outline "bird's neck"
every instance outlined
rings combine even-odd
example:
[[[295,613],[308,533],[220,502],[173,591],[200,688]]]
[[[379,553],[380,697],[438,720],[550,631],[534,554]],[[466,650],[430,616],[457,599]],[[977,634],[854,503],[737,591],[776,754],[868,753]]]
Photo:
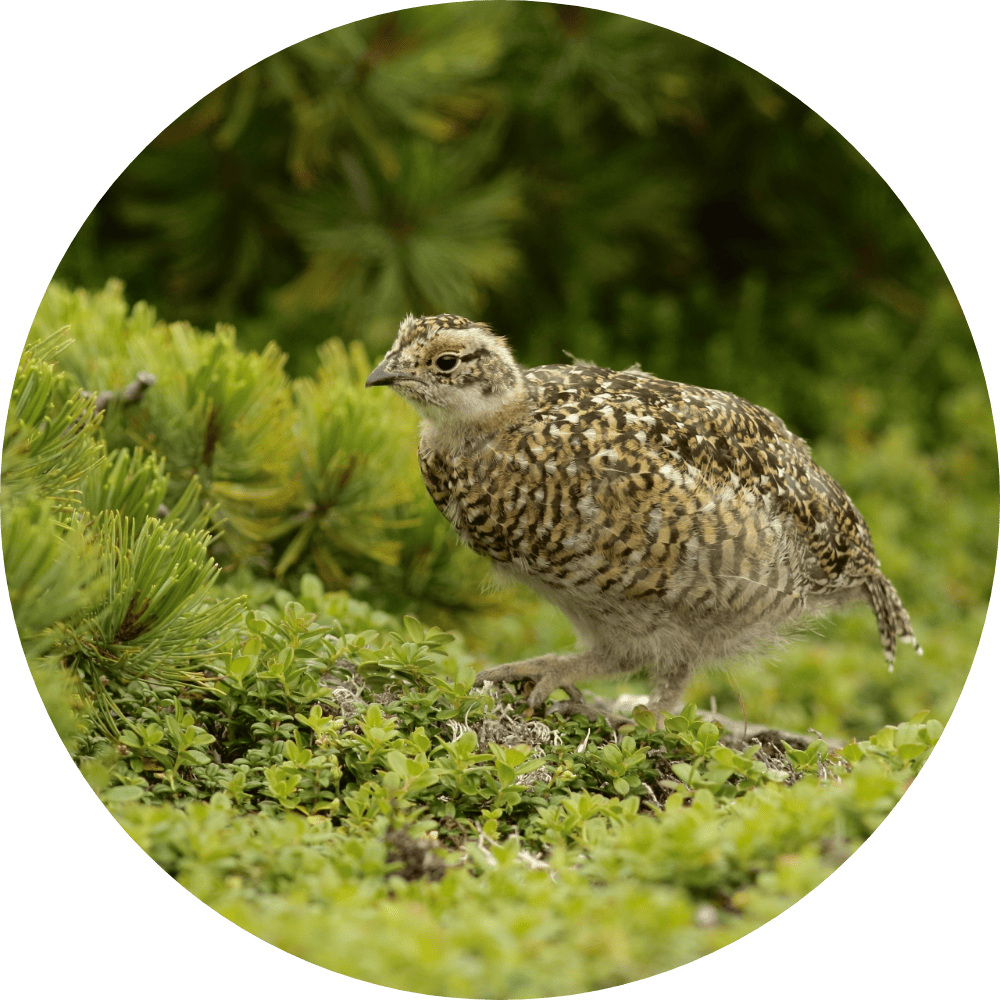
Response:
[[[427,405],[416,405],[423,419],[421,431],[422,444],[437,451],[458,452],[478,447],[482,442],[495,436],[508,428],[524,421],[532,405],[531,393],[520,371],[513,385],[503,387],[489,393],[483,393],[478,386],[470,387],[470,391],[446,409]]]

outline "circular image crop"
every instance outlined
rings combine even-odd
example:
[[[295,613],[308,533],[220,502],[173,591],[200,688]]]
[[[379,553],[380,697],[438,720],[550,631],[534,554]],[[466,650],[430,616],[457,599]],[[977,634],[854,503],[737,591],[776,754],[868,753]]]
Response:
[[[983,369],[956,295],[919,227],[880,176],[831,125],[778,85],[714,48],[643,21],[584,7],[514,2],[441,4],[381,14],[303,40],[238,73],[173,121],[118,176],[81,227],[37,310],[14,380],[1,463],[3,557],[18,635],[52,724],[111,814],[170,876],[241,928],[316,965],[377,986],[451,997],[558,997],[635,982],[718,951],[807,895],[869,838],[922,768],[955,707],[982,633],[997,554],[997,444]]]

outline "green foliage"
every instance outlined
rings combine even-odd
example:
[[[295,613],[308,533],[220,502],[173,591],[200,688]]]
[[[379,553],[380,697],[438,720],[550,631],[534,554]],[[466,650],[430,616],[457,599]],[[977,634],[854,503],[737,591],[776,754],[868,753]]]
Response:
[[[188,678],[187,664],[210,651],[231,620],[238,602],[214,599],[208,591],[219,569],[207,552],[209,535],[200,525],[205,516],[197,510],[197,490],[187,489],[167,522],[156,515],[167,488],[162,459],[119,451],[109,458],[93,397],[72,390],[72,377],[50,360],[68,346],[65,333],[57,331],[34,341],[25,351],[18,369],[4,436],[2,517],[4,560],[15,618],[26,653],[60,733],[70,740],[74,703],[81,709],[80,684],[107,734],[118,733],[114,718],[118,710],[107,690],[109,674],[121,682],[140,675],[172,681]]]
[[[81,501],[85,510],[94,516],[104,511],[116,511],[138,523],[144,523],[148,517],[155,517],[188,530],[197,530],[206,527],[212,511],[200,502],[202,491],[200,482],[194,477],[174,502],[172,508],[167,508],[165,502],[171,483],[165,471],[166,458],[145,454],[142,448],[138,446],[131,450],[122,448],[110,454],[108,462],[103,462],[93,468],[82,484]]]
[[[701,802],[716,819],[728,804],[758,801],[750,794],[773,787],[770,809],[781,812],[790,788],[812,776],[813,795],[820,796],[855,772],[898,774],[851,836],[863,840],[896,799],[941,733],[941,725],[924,714],[835,754],[820,740],[801,750],[788,747],[779,764],[757,761],[758,744],[737,751],[722,743],[719,727],[698,721],[693,705],[652,731],[639,722],[632,735],[614,737],[610,729],[573,719],[560,724],[519,720],[510,714],[510,695],[472,689],[475,670],[445,652],[452,637],[407,618],[401,631],[334,634],[293,601],[279,614],[273,605],[246,615],[241,635],[211,681],[197,691],[160,699],[154,711],[148,692],[133,685],[118,694],[120,707],[145,719],[122,738],[114,763],[100,778],[109,802],[186,802],[224,794],[229,810],[275,816],[275,809],[329,820],[342,835],[365,838],[391,828],[433,835],[435,844],[455,850],[516,836],[520,849],[579,859],[640,816],[660,816],[664,805]],[[817,827],[841,830],[843,822],[834,804],[814,820]],[[800,846],[772,845],[773,857],[797,850],[820,834],[805,826]],[[758,868],[752,854],[733,885],[744,884]],[[488,738],[505,717],[509,726],[504,746]],[[88,747],[93,760],[108,759],[100,738]],[[196,748],[213,743],[212,757]]]
[[[387,14],[311,38],[239,74],[172,125],[121,175],[76,239],[59,272],[92,292],[54,283],[41,304],[17,373],[5,430],[2,475],[3,554],[16,624],[49,715],[85,776],[141,847],[202,900],[266,940],[336,971],[409,991],[494,997],[564,995],[626,983],[695,959],[756,928],[812,889],[873,832],[927,760],[951,711],[978,641],[992,582],[997,538],[997,451],[988,395],[963,317],[933,255],[893,194],[827,125],[769,81],[688,39],[601,11],[544,4],[448,4]],[[484,563],[462,548],[427,497],[413,456],[417,417],[396,397],[362,388],[373,359],[405,312],[468,311],[495,323],[529,364],[561,361],[561,352],[735,391],[782,414],[868,518],[883,565],[909,607],[926,656],[904,649],[888,674],[868,608],[847,614],[775,653],[767,665],[701,674],[682,713],[659,720],[641,705],[620,731],[564,711],[533,718],[514,688],[474,688],[478,667],[573,645],[567,622],[524,590],[483,593]],[[697,715],[713,698],[722,712],[817,736],[791,742],[751,742]],[[163,321],[146,301],[128,305],[118,275],[162,311],[212,328]],[[593,684],[603,695],[646,686],[639,679]]]
[[[142,525],[114,510],[100,514],[92,525],[110,581],[106,598],[93,607],[92,627],[86,637],[78,635],[82,655],[123,677],[147,672],[153,660],[158,671],[178,659],[187,660],[201,653],[201,638],[223,629],[232,621],[235,601],[214,602],[209,610],[205,608],[206,592],[219,570],[205,549],[210,537],[206,531],[184,532],[148,515]]]
[[[372,367],[360,342],[353,343],[349,351],[340,341],[330,341],[320,348],[321,363],[315,379],[299,379],[293,388],[297,415],[296,428],[300,447],[295,467],[303,489],[298,500],[303,510],[292,518],[297,530],[274,571],[280,578],[312,544],[323,555],[318,566],[325,581],[343,586],[348,579],[335,555],[342,553],[392,566],[399,562],[401,543],[385,539],[386,527],[394,521],[398,508],[412,498],[413,477],[399,477],[397,470],[410,452],[401,427],[415,433],[416,421],[401,399],[387,402],[393,420],[371,405],[370,394],[365,394],[364,381]]]
[[[482,594],[483,569],[472,554],[457,549],[424,489],[412,453],[417,420],[401,400],[382,400],[362,387],[371,365],[362,344],[331,341],[321,347],[317,377],[289,381],[283,371],[284,357],[272,343],[260,353],[241,351],[229,327],[205,334],[184,323],[161,323],[144,303],[127,309],[120,283],[112,282],[94,295],[53,285],[39,310],[29,338],[30,352],[45,349],[58,330],[72,329],[72,343],[63,334],[58,363],[43,380],[15,393],[13,416],[49,397],[66,403],[60,424],[30,445],[36,451],[20,459],[24,478],[63,474],[64,465],[39,466],[64,428],[94,408],[83,393],[113,395],[104,412],[101,431],[112,453],[110,465],[98,464],[95,450],[82,490],[84,507],[95,514],[109,505],[138,520],[166,509],[170,523],[188,528],[211,526],[216,536],[214,554],[230,571],[243,563],[266,569],[279,578],[315,571],[328,587],[352,587],[400,612],[439,607],[454,615],[497,607],[496,598]],[[137,402],[119,400],[120,390],[143,371],[156,380]],[[98,448],[92,434],[80,436]],[[69,488],[53,482],[51,490]]]
[[[18,366],[5,426],[3,450],[3,486],[8,496],[41,495],[63,505],[69,504],[73,487],[101,459],[101,443],[95,433],[98,420],[91,402],[81,394],[70,397],[71,379],[56,366],[55,358],[66,345],[65,331],[57,330],[29,345]]]
[[[106,587],[97,556],[86,534],[78,524],[63,525],[54,517],[51,504],[39,498],[32,498],[20,504],[6,509],[2,517],[3,553],[9,592],[19,635],[29,659],[43,655],[57,642],[52,628],[58,623],[76,621],[83,610],[92,604],[98,592]]]
[[[4,433],[2,475],[3,510],[0,519],[5,570],[15,622],[35,681],[52,720],[67,749],[76,750],[78,738],[88,730],[89,705],[76,676],[61,665],[59,631],[76,626],[107,586],[94,545],[76,514],[79,482],[101,461],[104,446],[96,435],[97,419],[87,398],[65,398],[67,378],[52,362],[66,341],[57,333],[26,349],[17,370]]]
[[[513,746],[483,741],[474,727],[496,717],[493,694],[469,691],[472,671],[442,653],[450,637],[408,619],[401,631],[333,636],[295,603],[247,615],[245,639],[216,682],[218,703],[198,697],[198,708],[164,701],[162,721],[135,724],[110,767],[88,769],[108,804],[135,839],[188,888],[242,926],[314,962],[391,986],[450,995],[553,995],[624,982],[690,961],[767,920],[827,876],[875,827],[898,799],[942,728],[923,716],[835,754],[818,741],[804,751],[789,750],[783,772],[753,766],[756,746],[738,754],[719,744],[719,727],[698,722],[692,705],[657,732],[642,728],[614,743],[605,727],[582,726],[574,719],[554,730],[536,721],[533,737],[558,731],[564,741]],[[358,952],[359,928],[383,928]],[[409,870],[416,851],[431,881]],[[401,902],[407,906],[407,924],[394,923]],[[544,957],[555,946],[571,963]],[[262,721],[239,726],[239,712]],[[397,933],[384,935],[384,919]]]
[[[520,356],[531,365],[559,361],[564,350],[619,369],[635,362],[662,376],[730,390],[776,410],[799,432],[814,438],[838,432],[844,397],[867,393],[878,430],[897,420],[913,426],[920,447],[942,447],[955,441],[948,401],[982,374],[963,317],[937,261],[903,206],[865,161],[820,118],[781,88],[715,50],[651,24],[596,10],[541,3],[457,4],[394,11],[323,33],[265,59],[221,86],[173,123],[125,169],[85,225],[59,269],[63,280],[97,289],[115,275],[167,315],[213,325],[219,317],[237,324],[248,346],[279,341],[298,375],[315,369],[312,348],[335,334],[381,352],[406,311],[475,313],[511,338]]]
[[[141,846],[199,897],[255,933],[313,961],[394,987],[457,995],[554,995],[615,985],[690,961],[759,925],[808,891],[872,833],[924,763],[943,727],[924,710],[898,725],[891,697],[869,704],[870,735],[835,751],[827,740],[780,747],[744,741],[699,718],[694,704],[660,721],[642,707],[620,732],[577,715],[531,718],[513,688],[474,688],[477,666],[464,637],[383,608],[405,609],[442,579],[447,603],[463,593],[465,567],[411,504],[418,482],[400,449],[399,426],[414,428],[410,414],[373,407],[360,385],[369,361],[361,347],[329,343],[318,378],[287,382],[274,350],[243,358],[231,334],[158,323],[144,307],[127,312],[115,287],[91,298],[52,287],[21,366],[5,439],[3,528],[8,584],[27,654],[53,721],[90,783]],[[890,560],[914,538],[893,541],[892,490],[920,492],[930,511],[915,536],[928,565],[964,585],[968,603],[956,616],[934,611],[934,587],[910,580],[931,632],[973,642],[985,578],[976,514],[962,513],[960,496],[941,497],[970,459],[919,456],[912,439],[898,434],[883,511]],[[817,645],[793,660],[773,716],[793,715],[863,683],[867,633],[830,655]],[[100,343],[111,359],[124,341],[129,355],[104,366],[126,380],[155,346],[176,348],[176,366],[131,403],[118,393],[96,414],[101,382],[76,383]],[[466,598],[465,622],[509,654],[516,634],[484,599]],[[554,640],[551,620],[516,594],[523,643]],[[181,454],[204,456],[205,414],[218,411],[218,447],[233,449],[233,460],[189,463]],[[899,690],[912,699],[956,690],[936,673],[909,675]],[[965,554],[946,556],[932,532],[931,518],[952,517]],[[831,447],[860,485],[865,484],[867,448]],[[50,329],[68,314],[78,318],[87,342],[69,345]],[[355,596],[395,580],[399,588],[377,608]],[[288,441],[278,450],[262,413],[273,413]],[[833,723],[837,732],[852,729],[849,699]],[[382,565],[387,575],[364,578],[351,567]],[[233,384],[216,381],[206,366],[225,372]],[[331,578],[355,590],[328,591]],[[222,576],[215,554],[233,566]]]
[[[442,852],[443,825],[412,823],[404,837],[409,850],[442,855],[435,879],[404,878],[386,813],[372,814],[371,800],[430,785],[420,767],[423,741],[386,754],[386,767],[369,782],[372,799],[354,795],[355,807],[346,822],[292,811],[242,814],[227,794],[178,806],[120,803],[107,791],[112,810],[137,842],[190,890],[238,924],[304,958],[346,974],[401,989],[456,996],[560,995],[615,985],[660,972],[705,954],[771,918],[823,880],[875,828],[913,778],[901,755],[865,758],[851,770],[837,763],[835,784],[809,775],[791,785],[770,781],[727,805],[706,790],[668,797],[665,807],[639,812],[637,798],[622,800],[584,792],[559,795],[537,810],[536,824],[552,848],[543,862],[516,835],[500,842],[486,836]],[[359,727],[369,749],[400,739],[384,728],[385,716],[370,709]],[[486,767],[505,755],[499,747],[478,756]],[[305,752],[291,754],[298,768],[307,762]],[[275,796],[293,787],[287,779]]]

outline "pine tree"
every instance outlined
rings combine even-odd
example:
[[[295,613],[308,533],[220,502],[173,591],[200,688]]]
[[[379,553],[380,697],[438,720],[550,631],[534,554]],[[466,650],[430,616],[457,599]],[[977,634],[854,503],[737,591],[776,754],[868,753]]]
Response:
[[[111,276],[126,280],[131,298],[154,302],[164,314],[212,327],[220,319],[236,324],[245,347],[278,341],[294,375],[315,371],[315,346],[333,337],[363,341],[371,355],[384,350],[404,313],[471,312],[504,332],[528,364],[553,363],[566,351],[614,367],[641,366],[666,377],[730,390],[773,408],[810,439],[838,433],[844,384],[876,394],[881,425],[902,414],[918,428],[925,447],[942,446],[943,399],[969,379],[981,379],[971,338],[942,271],[915,224],[885,184],[826,123],[781,88],[719,52],[656,26],[600,11],[542,3],[458,4],[400,10],[326,32],[265,59],[220,87],[163,132],[110,189],[60,266],[63,280],[97,289]],[[958,366],[934,360],[948,344]],[[834,369],[837,377],[817,388],[817,375]],[[895,359],[907,357],[904,378]]]

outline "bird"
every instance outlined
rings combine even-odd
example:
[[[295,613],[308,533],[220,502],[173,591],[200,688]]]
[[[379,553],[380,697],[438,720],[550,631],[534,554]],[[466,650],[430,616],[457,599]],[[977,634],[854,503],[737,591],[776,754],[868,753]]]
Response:
[[[464,543],[489,560],[501,581],[522,581],[568,616],[581,642],[578,652],[543,654],[484,669],[475,683],[530,680],[529,708],[538,711],[558,688],[580,707],[579,681],[646,671],[652,690],[647,707],[659,718],[682,711],[685,687],[698,666],[754,654],[783,639],[792,624],[856,602],[867,602],[875,616],[885,658],[892,670],[898,639],[922,652],[896,589],[881,570],[866,521],[838,483],[812,460],[809,446],[769,410],[727,392],[662,379],[637,369],[617,371],[581,362],[522,368],[505,338],[486,324],[452,314],[403,318],[394,342],[366,381],[366,387],[387,386],[412,404],[422,418],[417,456],[427,491]]]

